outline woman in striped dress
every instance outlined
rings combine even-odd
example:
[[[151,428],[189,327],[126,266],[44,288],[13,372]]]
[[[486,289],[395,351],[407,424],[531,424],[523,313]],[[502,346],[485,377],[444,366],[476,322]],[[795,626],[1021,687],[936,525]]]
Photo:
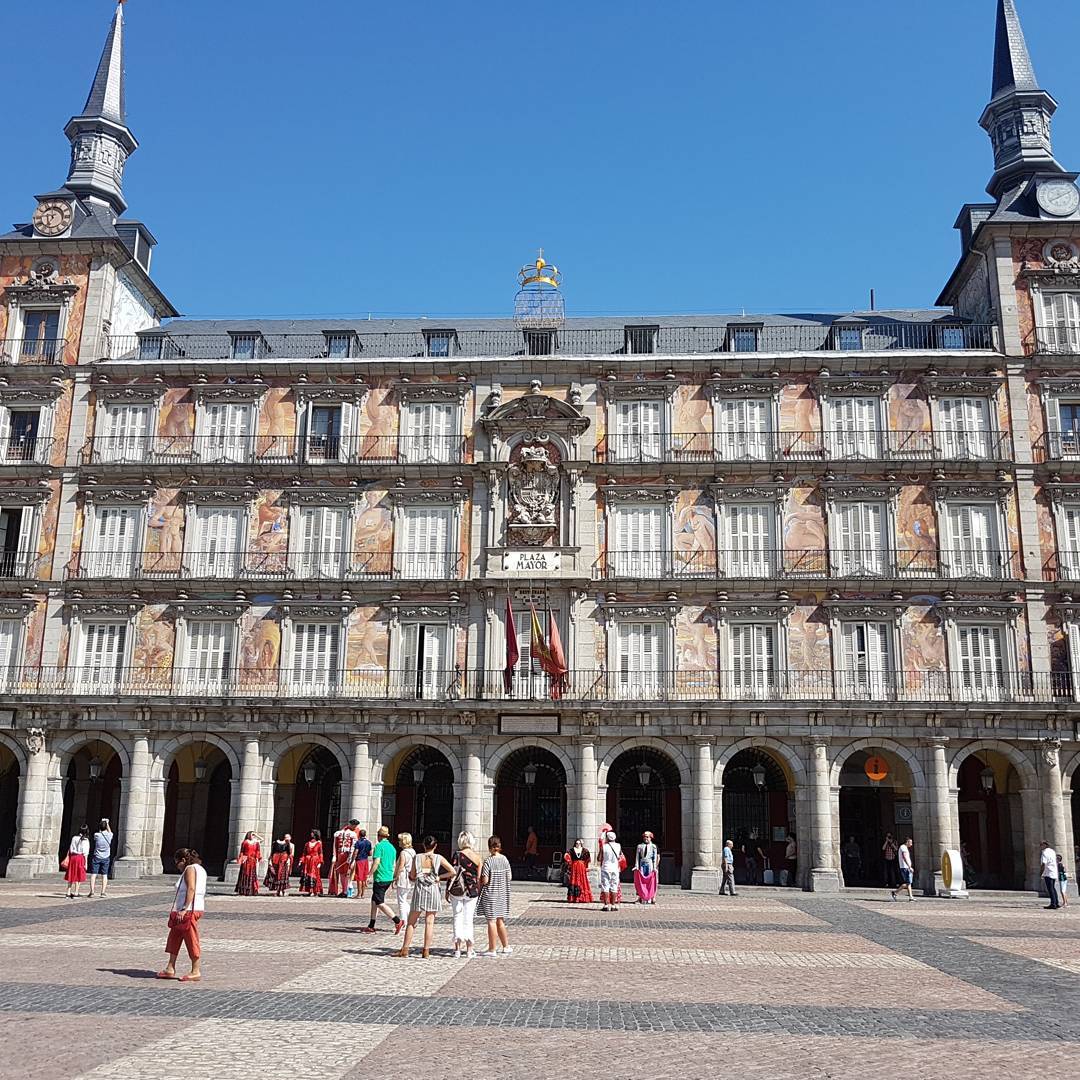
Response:
[[[510,886],[512,875],[510,863],[502,853],[501,839],[494,835],[488,839],[489,856],[484,862],[480,881],[481,889],[478,912],[487,922],[488,932],[488,951],[482,955],[494,960],[498,955],[509,956],[514,952],[509,943],[505,924],[510,912]]]
[[[402,947],[396,955],[403,958],[408,956],[416,925],[422,913],[425,921],[422,958],[429,958],[435,918],[441,909],[443,883],[455,874],[454,867],[442,856],[436,852],[437,841],[430,835],[423,838],[421,844],[422,852],[415,856],[410,874],[414,887],[409,916]]]

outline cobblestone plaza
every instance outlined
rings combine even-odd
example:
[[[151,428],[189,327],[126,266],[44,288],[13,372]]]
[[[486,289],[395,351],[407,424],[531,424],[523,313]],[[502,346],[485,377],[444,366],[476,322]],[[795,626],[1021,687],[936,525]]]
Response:
[[[389,930],[362,936],[368,904],[329,899],[211,896],[203,926],[204,980],[199,986],[157,982],[170,890],[145,885],[120,887],[107,899],[69,901],[39,884],[0,886],[0,1077],[98,1077],[215,1080],[250,1076],[274,1061],[298,1080],[394,1076],[404,1056],[424,1055],[427,1078],[461,1076],[454,1049],[466,1047],[474,1074],[536,1078],[562,1075],[567,1068],[617,1079],[737,1075],[771,1080],[851,1077],[974,1078],[1010,1071],[1074,1076],[1080,1037],[1080,906],[1050,915],[1035,898],[890,904],[881,893],[854,893],[841,899],[780,890],[748,890],[734,899],[663,889],[655,907],[624,906],[616,916],[564,904],[553,888],[515,886],[509,930],[516,954],[507,959],[452,960],[447,918],[437,921],[439,949],[428,961],[390,957],[397,940]]]

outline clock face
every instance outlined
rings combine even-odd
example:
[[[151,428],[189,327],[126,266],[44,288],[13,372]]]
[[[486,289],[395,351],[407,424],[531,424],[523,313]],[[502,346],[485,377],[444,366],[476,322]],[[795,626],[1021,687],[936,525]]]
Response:
[[[1040,206],[1044,211],[1052,215],[1064,217],[1073,214],[1080,206],[1080,192],[1072,182],[1061,180],[1043,184],[1038,188],[1037,199]]]
[[[37,233],[46,236],[57,236],[67,230],[71,223],[73,214],[69,203],[59,200],[48,200],[40,203],[32,220],[33,225]]]

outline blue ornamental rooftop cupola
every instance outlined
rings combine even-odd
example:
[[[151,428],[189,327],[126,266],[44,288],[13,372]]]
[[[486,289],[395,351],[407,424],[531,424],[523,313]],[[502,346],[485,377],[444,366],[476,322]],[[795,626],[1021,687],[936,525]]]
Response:
[[[82,198],[107,205],[116,218],[126,209],[122,185],[124,169],[128,158],[139,145],[126,123],[123,36],[123,0],[117,6],[91,89],[82,113],[71,118],[64,130],[72,146],[71,166],[65,187]]]
[[[986,191],[997,201],[1035,175],[1066,172],[1054,157],[1051,138],[1051,119],[1057,108],[1057,100],[1039,86],[1014,0],[998,0],[992,96],[979,122],[989,135],[994,148],[995,171]]]
[[[543,259],[543,249],[541,249],[536,261],[521,268],[518,273],[519,290],[515,299],[515,322],[524,328],[543,329],[557,329],[563,325],[565,314],[564,298],[560,290],[561,276],[559,269]]]

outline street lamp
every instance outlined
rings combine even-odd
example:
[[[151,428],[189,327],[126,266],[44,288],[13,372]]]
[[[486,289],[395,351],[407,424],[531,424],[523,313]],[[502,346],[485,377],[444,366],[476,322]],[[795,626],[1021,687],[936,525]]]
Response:
[[[647,763],[643,761],[637,770],[639,783],[643,788],[649,786],[653,770]]]
[[[995,776],[993,771],[990,767],[986,767],[979,773],[980,782],[984,792],[989,793],[993,791],[995,782]]]
[[[414,765],[412,769],[414,784],[419,786],[423,783],[427,768],[423,762],[418,760]]]
[[[764,788],[767,776],[765,768],[759,763],[753,768],[752,773],[753,782],[759,790]]]
[[[96,781],[100,779],[102,771],[102,762],[96,756],[90,759],[88,768],[89,770],[89,776],[91,781]]]
[[[530,787],[534,786],[537,778],[537,768],[535,764],[531,763],[523,769],[523,775],[524,783]]]
[[[317,769],[313,760],[309,759],[303,764],[302,772],[305,782],[309,785],[313,784],[316,777]]]
[[[207,762],[201,757],[194,762],[194,773],[196,782],[200,782],[204,781],[207,775],[208,768]]]

